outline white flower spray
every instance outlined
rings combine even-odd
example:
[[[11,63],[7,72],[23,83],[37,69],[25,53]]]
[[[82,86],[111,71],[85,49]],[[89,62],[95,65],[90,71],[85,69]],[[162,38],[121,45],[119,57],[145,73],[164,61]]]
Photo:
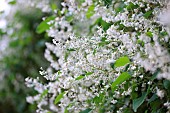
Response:
[[[139,88],[134,86],[134,83],[139,84],[138,79],[141,83],[141,91],[146,90],[146,85],[152,85],[153,82],[143,81],[147,71],[151,74],[158,72],[157,78],[161,79],[162,78],[170,79],[170,56],[166,47],[161,44],[169,41],[169,36],[167,33],[167,28],[161,25],[157,21],[158,8],[157,4],[163,7],[164,3],[159,0],[138,0],[136,1],[132,0],[124,1],[122,5],[129,6],[121,9],[123,10],[118,12],[110,7],[108,8],[101,3],[93,2],[90,0],[85,0],[79,7],[79,3],[74,0],[68,1],[67,0],[62,4],[63,8],[60,13],[65,16],[57,17],[51,21],[53,25],[47,32],[50,37],[53,37],[53,43],[47,42],[44,56],[50,63],[50,67],[45,71],[41,70],[40,73],[42,75],[48,80],[48,84],[43,84],[38,79],[26,78],[26,85],[29,87],[33,87],[39,93],[37,96],[27,97],[27,100],[30,104],[36,102],[38,108],[37,112],[44,113],[48,111],[60,113],[71,112],[78,113],[84,110],[91,110],[95,113],[99,111],[99,108],[106,104],[110,107],[104,109],[107,112],[113,112],[110,105],[116,105],[121,97],[130,96],[133,91],[139,91]],[[88,36],[83,34],[86,30],[75,29],[79,22],[93,23],[96,19],[108,25],[106,29],[102,25],[99,27],[93,27],[96,29],[91,29],[94,33]],[[131,78],[129,82],[130,86],[129,88],[125,88],[127,81],[123,82],[114,92],[110,94],[111,88],[110,90],[111,85],[121,74],[126,71],[131,74]],[[118,67],[114,66],[115,62],[121,57],[125,57],[129,58],[130,65]],[[130,100],[124,100],[124,105],[119,107],[117,110],[118,113],[126,109],[130,102]],[[73,26],[67,19],[67,14],[72,15],[76,21]],[[157,89],[157,94],[160,98],[164,98],[164,91]],[[161,15],[160,21],[167,25],[168,19],[161,19]],[[111,4],[113,8],[116,3],[116,7],[122,7],[114,1]],[[89,17],[88,9],[93,9],[91,17]],[[152,9],[150,8],[153,4],[156,6]],[[130,6],[136,7],[133,10]],[[166,34],[161,37],[160,34]],[[145,10],[142,13],[141,9]],[[76,36],[78,32],[80,35]],[[51,72],[53,68],[55,71]],[[96,101],[100,99],[100,102]],[[90,18],[88,21],[87,17]]]

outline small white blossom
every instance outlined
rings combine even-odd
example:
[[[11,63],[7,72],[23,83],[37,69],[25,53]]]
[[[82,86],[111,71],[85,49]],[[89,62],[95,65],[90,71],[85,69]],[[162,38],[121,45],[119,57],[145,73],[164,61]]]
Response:
[[[161,98],[161,100],[164,96],[164,91],[157,88],[156,87],[156,92],[157,96]]]

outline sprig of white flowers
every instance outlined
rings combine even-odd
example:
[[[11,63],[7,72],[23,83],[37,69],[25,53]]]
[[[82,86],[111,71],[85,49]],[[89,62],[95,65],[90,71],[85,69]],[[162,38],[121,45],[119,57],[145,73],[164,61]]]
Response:
[[[63,8],[60,13],[64,16],[58,17],[51,21],[53,25],[47,32],[50,37],[53,37],[53,43],[46,42],[45,58],[49,61],[51,65],[47,71],[40,71],[40,74],[50,81],[46,84],[40,83],[38,79],[27,78],[26,83],[28,87],[33,87],[39,94],[33,97],[27,97],[27,101],[30,103],[37,102],[38,112],[41,113],[46,113],[50,111],[59,113],[70,112],[78,113],[88,108],[95,113],[99,111],[99,107],[104,106],[103,102],[107,102],[109,107],[105,108],[105,112],[113,112],[110,105],[118,103],[119,98],[130,95],[133,90],[133,84],[142,82],[142,87],[141,91],[146,90],[146,85],[152,85],[152,82],[144,82],[145,74],[147,71],[151,74],[158,72],[157,78],[163,78],[170,79],[170,56],[167,48],[162,45],[168,43],[169,39],[167,28],[159,23],[157,20],[157,16],[161,9],[159,8],[164,6],[164,1],[156,0],[128,0],[126,1],[120,0],[125,7],[120,11],[117,11],[111,7],[121,7],[122,4],[115,1],[112,2],[109,8],[103,5],[103,2],[93,2],[90,0],[85,0],[85,2],[81,4],[74,0],[68,1],[67,0],[62,4]],[[86,30],[81,31],[74,28],[80,22],[87,22],[86,24],[90,24],[100,17],[104,22],[111,23],[107,29],[102,27],[97,27],[97,30],[93,30],[93,35],[88,36],[83,34]],[[111,84],[121,75],[121,73],[126,71],[131,73],[132,78],[128,81],[132,86],[127,89],[123,86],[128,82],[125,81],[110,95]],[[131,60],[129,67],[127,65],[118,67],[114,66],[117,59],[126,56]],[[130,102],[128,99],[117,111],[118,113],[124,110]],[[73,26],[66,18],[71,15],[76,22]],[[164,96],[163,92],[157,88],[157,95],[161,98],[165,97]],[[102,98],[99,103],[95,102],[94,98]],[[52,68],[57,72],[52,73]],[[135,91],[140,90],[136,86]],[[79,36],[75,35],[78,33],[82,35]],[[90,12],[89,7],[90,8],[94,9]],[[89,13],[93,13],[89,18]],[[140,71],[144,68],[144,72]],[[150,6],[154,4],[154,7]],[[164,21],[165,19],[159,19]],[[86,29],[88,25],[85,26]],[[166,106],[170,104],[165,104]],[[152,93],[154,93],[153,89]],[[164,34],[166,35],[159,35]]]

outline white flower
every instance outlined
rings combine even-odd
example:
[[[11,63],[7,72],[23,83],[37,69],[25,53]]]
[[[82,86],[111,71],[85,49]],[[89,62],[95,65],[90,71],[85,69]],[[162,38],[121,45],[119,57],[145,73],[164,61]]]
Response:
[[[88,97],[84,95],[86,94],[79,94],[78,97],[79,101],[85,101],[87,98]]]
[[[117,102],[118,101],[113,99],[111,102],[112,104],[116,104]]]
[[[156,92],[157,96],[161,98],[161,100],[164,96],[164,91],[157,88],[156,87]]]
[[[34,101],[33,97],[29,96],[27,98],[26,96],[26,101],[29,103],[33,104],[34,102]]]
[[[170,102],[166,101],[168,102],[164,103],[164,107],[165,105],[169,110],[170,108]]]

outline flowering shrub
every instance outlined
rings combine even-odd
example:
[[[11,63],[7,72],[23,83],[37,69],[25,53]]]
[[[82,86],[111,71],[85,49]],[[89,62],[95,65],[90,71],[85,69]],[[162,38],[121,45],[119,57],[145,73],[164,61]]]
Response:
[[[51,64],[49,68],[45,70],[41,68],[40,74],[46,78],[48,82],[46,83],[41,82],[38,78],[26,78],[26,85],[29,87],[33,87],[39,93],[36,95],[27,97],[27,101],[30,103],[37,103],[37,113],[51,113],[55,112],[60,113],[123,113],[131,113],[135,112],[142,113],[161,113],[170,112],[170,96],[170,78],[169,29],[166,25],[169,24],[169,15],[165,16],[168,11],[168,1],[156,0],[114,0],[101,0],[97,1],[87,0],[66,0],[61,3],[61,8],[56,6],[55,4],[44,4],[48,10],[42,10],[48,12],[51,16],[43,18],[43,22],[41,22],[37,28],[37,32],[41,33],[46,31],[49,37],[52,37],[52,42],[46,42],[46,48],[44,56]],[[35,3],[34,6],[38,7],[40,3]]]

